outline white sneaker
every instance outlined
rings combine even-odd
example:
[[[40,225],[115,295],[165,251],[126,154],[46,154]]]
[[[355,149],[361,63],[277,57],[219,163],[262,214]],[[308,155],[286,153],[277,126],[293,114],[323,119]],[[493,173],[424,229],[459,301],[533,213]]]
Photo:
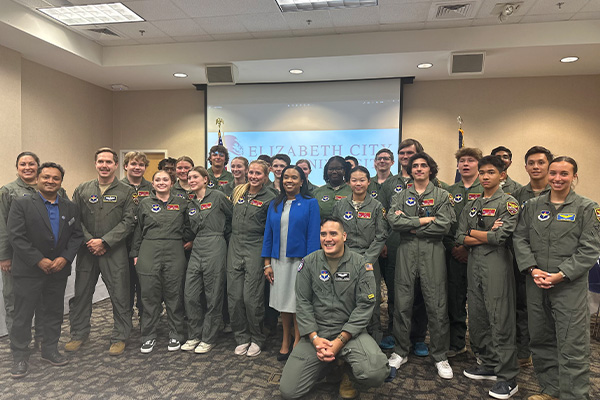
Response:
[[[214,346],[214,344],[204,343],[206,342],[200,342],[200,344],[195,348],[194,352],[197,354],[203,354],[209,352]]]
[[[189,339],[181,346],[181,350],[184,351],[191,351],[195,349],[201,341],[198,339]]]
[[[141,353],[146,354],[151,353],[156,343],[155,339],[150,339],[143,343],[140,350],[141,350]]]
[[[250,345],[250,343],[245,343],[235,347],[234,353],[237,355],[245,355],[247,352]]]
[[[176,339],[172,338],[169,340],[168,347],[168,351],[177,351],[180,349],[181,345],[179,341]]]
[[[453,371],[450,365],[449,364],[448,360],[444,360],[435,363],[438,373],[439,376],[444,379],[452,379],[453,377]]]
[[[254,343],[251,343],[247,350],[246,355],[249,357],[253,357],[258,356],[261,352],[261,347]]]
[[[390,367],[395,367],[393,368],[399,369],[401,365],[405,364],[408,360],[408,357],[402,357],[397,354],[394,351],[388,360]]]

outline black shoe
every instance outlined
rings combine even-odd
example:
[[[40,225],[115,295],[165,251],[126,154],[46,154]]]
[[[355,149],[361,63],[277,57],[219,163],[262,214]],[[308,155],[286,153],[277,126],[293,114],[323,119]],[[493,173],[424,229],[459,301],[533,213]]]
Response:
[[[15,361],[11,370],[11,376],[13,379],[17,379],[25,377],[28,373],[28,361],[26,360],[21,360],[19,361]]]
[[[69,359],[61,354],[57,351],[57,350],[49,354],[43,355],[41,357],[42,360],[47,362],[54,366],[63,366],[69,363]]]
[[[286,361],[289,357],[291,353],[291,349],[289,352],[284,354],[285,353],[278,353],[277,357],[277,361]]]
[[[495,375],[494,371],[488,369],[483,366],[475,365],[475,366],[468,368],[463,371],[463,374],[467,377],[471,379],[478,380],[497,380],[497,376]]]
[[[518,392],[518,385],[516,384],[516,380],[512,379],[514,380],[508,381],[500,381],[496,382],[490,391],[489,390],[489,395],[494,398],[499,399],[508,399]]]

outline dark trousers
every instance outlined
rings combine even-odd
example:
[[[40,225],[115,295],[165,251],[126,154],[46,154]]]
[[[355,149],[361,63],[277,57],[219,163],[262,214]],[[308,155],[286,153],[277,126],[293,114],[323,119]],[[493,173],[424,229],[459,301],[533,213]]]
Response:
[[[136,306],[138,310],[138,316],[141,316],[143,312],[143,305],[142,301],[141,288],[135,266],[132,258],[129,258],[130,285],[130,307],[133,311],[134,301],[137,296]]]
[[[423,296],[419,277],[415,283],[414,296],[414,300],[412,310],[411,325],[410,340],[413,345],[417,342],[424,342],[427,334],[428,324],[428,316],[425,303]]]
[[[529,347],[530,336],[529,336],[527,304],[526,283],[526,275],[520,272],[517,265],[516,260],[513,260],[513,266],[515,278],[516,290],[516,329],[517,351],[517,355],[519,359],[527,359],[531,354]]]
[[[64,311],[64,296],[68,276],[63,274],[52,274],[39,277],[23,277],[13,276],[15,303],[15,311],[13,324],[10,334],[11,348],[15,362],[27,360],[30,354],[31,330],[32,320],[37,306],[37,311],[44,316],[42,320],[43,339],[41,345],[42,356],[51,354],[57,350],[57,345],[60,337]],[[45,300],[39,304],[41,297]]]

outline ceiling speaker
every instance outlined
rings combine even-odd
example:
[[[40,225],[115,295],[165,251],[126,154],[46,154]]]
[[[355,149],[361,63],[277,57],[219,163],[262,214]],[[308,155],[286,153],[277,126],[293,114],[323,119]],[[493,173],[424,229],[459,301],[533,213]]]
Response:
[[[483,74],[485,56],[485,52],[470,52],[468,53],[452,53],[450,58],[449,71],[449,75],[481,74]]]
[[[235,85],[237,76],[237,68],[232,64],[225,64],[221,65],[207,65],[205,68],[206,72],[206,76],[208,85]]]

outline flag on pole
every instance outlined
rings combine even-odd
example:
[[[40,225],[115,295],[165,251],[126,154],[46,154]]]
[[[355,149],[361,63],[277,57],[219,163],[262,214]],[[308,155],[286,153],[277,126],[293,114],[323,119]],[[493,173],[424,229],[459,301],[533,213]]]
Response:
[[[459,150],[464,147],[464,132],[462,129],[462,118],[459,116],[457,120],[459,124],[458,135],[458,148]],[[461,179],[461,174],[459,173],[458,166],[456,171],[455,178],[455,183],[459,182]]]
[[[218,135],[218,145],[223,145],[222,134],[220,129],[219,128]]]

